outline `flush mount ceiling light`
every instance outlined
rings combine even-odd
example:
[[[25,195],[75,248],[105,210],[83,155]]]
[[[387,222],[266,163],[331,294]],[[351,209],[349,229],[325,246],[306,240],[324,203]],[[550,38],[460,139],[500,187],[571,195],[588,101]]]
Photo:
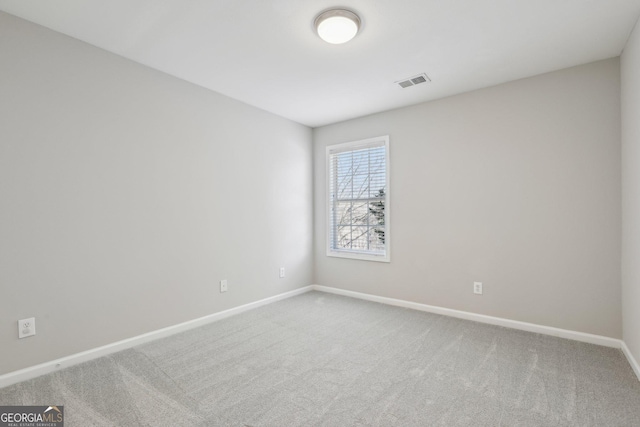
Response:
[[[317,34],[325,41],[332,44],[341,44],[349,41],[357,34],[361,23],[360,18],[354,13],[350,11],[342,9],[332,9],[324,12],[317,16],[315,20],[315,26]]]

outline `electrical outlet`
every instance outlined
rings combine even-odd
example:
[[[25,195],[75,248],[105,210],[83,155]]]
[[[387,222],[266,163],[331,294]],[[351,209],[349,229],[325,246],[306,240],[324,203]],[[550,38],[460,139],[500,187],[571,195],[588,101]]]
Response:
[[[23,338],[35,335],[36,334],[35,323],[35,318],[30,318],[26,319],[18,320],[18,334],[19,338]]]
[[[474,282],[473,285],[473,290],[474,294],[482,295],[483,293],[483,287],[482,282]]]
[[[284,267],[280,267],[279,272],[279,276],[280,278],[284,278],[285,276],[285,269]]]
[[[227,292],[228,288],[228,281],[225,279],[220,281],[220,292],[222,293]]]

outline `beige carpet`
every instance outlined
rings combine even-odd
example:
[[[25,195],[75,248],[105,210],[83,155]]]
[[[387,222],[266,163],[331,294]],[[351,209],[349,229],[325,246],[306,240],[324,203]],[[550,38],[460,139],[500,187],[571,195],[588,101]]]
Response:
[[[0,390],[0,405],[65,405],[66,426],[336,426],[640,426],[640,384],[620,350],[597,346],[317,292],[310,292],[196,329]]]

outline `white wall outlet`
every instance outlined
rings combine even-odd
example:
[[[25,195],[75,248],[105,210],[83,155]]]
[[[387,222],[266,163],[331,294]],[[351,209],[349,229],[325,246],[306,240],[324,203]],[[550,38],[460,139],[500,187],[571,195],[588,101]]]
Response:
[[[474,282],[473,285],[473,290],[474,294],[477,294],[482,295],[483,293],[483,287],[482,282]]]
[[[279,272],[279,276],[280,278],[284,278],[285,276],[285,269],[284,267],[280,267]]]
[[[36,334],[35,323],[35,318],[29,318],[27,319],[23,319],[18,321],[18,337],[23,338],[35,335]]]
[[[220,292],[222,293],[227,292],[228,288],[228,281],[225,279],[220,281]]]

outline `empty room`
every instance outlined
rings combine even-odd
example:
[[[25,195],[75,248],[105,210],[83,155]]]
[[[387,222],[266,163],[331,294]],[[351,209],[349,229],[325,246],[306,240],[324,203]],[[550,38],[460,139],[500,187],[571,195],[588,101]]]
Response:
[[[640,426],[640,0],[345,0],[341,2],[280,0],[0,0],[0,426],[327,426]]]

